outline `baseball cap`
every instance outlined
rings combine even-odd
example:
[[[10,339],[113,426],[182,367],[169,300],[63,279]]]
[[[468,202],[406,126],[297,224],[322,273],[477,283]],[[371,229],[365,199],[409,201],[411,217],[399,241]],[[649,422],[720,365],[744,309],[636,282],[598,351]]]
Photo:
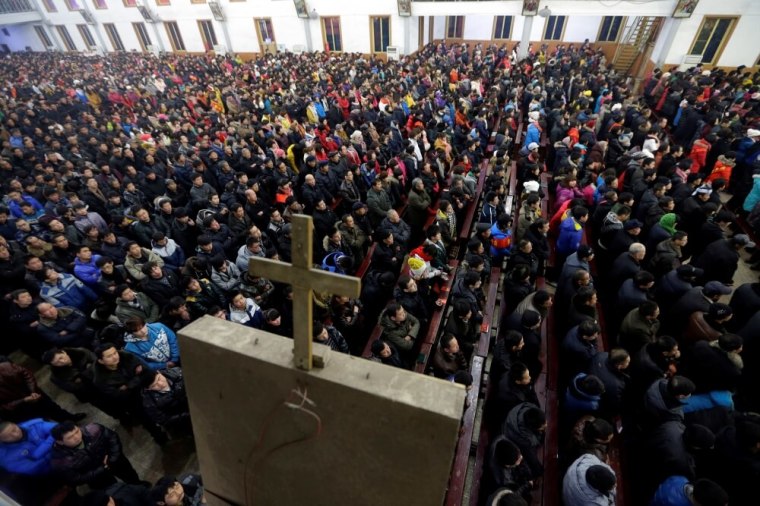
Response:
[[[709,296],[718,294],[723,295],[727,295],[731,293],[731,288],[718,281],[711,281],[706,283],[703,290],[704,294]]]
[[[750,240],[749,236],[745,234],[738,234],[733,236],[732,241],[735,244],[742,245],[740,246],[751,248],[755,248],[756,244]]]
[[[748,129],[747,132],[747,136],[752,138],[756,137],[760,137],[760,130],[756,129]]]
[[[531,151],[536,150],[539,148],[539,144],[535,142],[531,142],[528,146],[528,149]]]

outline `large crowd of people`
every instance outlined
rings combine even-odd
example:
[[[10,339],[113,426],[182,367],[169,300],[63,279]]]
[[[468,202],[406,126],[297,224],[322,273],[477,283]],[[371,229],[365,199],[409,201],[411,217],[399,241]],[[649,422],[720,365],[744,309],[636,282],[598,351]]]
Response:
[[[249,273],[248,259],[260,257],[291,261],[290,217],[301,212],[314,217],[314,257],[323,269],[352,275],[364,267],[360,299],[315,292],[313,339],[341,353],[362,354],[371,330],[379,325],[382,337],[371,345],[371,360],[410,369],[432,314],[447,303],[436,290],[452,276],[451,311],[430,364],[434,375],[465,384],[485,305],[484,284],[492,267],[505,269],[502,301],[509,309],[499,327],[490,379],[496,392],[487,406],[487,421],[497,434],[484,464],[487,505],[524,505],[543,470],[536,453],[547,421],[532,386],[542,370],[539,327],[552,310],[562,340],[561,381],[568,388],[562,412],[565,505],[614,504],[616,478],[606,459],[616,419],[644,452],[658,452],[658,464],[642,472],[642,492],[656,504],[740,505],[760,471],[760,411],[753,383],[760,368],[751,341],[760,331],[760,283],[740,285],[725,305],[742,251],[755,245],[735,228],[737,212],[760,231],[760,94],[757,76],[742,71],[655,70],[638,96],[591,44],[533,48],[520,60],[517,47],[439,43],[394,63],[352,54],[269,54],[247,62],[233,56],[14,54],[0,61],[4,95],[0,100],[0,189],[0,311],[8,326],[1,343],[6,353],[18,349],[49,367],[53,384],[129,426],[141,423],[159,445],[191,428],[176,332],[204,314],[284,336],[292,336],[294,314],[290,287]],[[200,476],[165,477],[153,486],[139,479],[115,433],[97,422],[77,425],[86,415],[67,412],[36,384],[32,371],[5,358],[0,366],[0,468],[55,487],[89,485],[88,504],[200,504],[203,496]],[[471,239],[462,250],[459,270],[448,266],[468,211],[482,200]],[[506,207],[508,168],[514,160],[521,194],[517,224]],[[603,295],[610,352],[598,353],[597,291]],[[553,175],[551,216],[541,216],[539,178],[545,169]],[[556,292],[534,289],[537,277],[556,278]],[[514,144],[520,117],[527,125],[524,141]],[[486,170],[482,196],[476,192],[481,170]],[[603,275],[592,278],[589,261],[595,261]],[[595,243],[581,245],[584,228]],[[760,252],[749,260],[760,267]]]

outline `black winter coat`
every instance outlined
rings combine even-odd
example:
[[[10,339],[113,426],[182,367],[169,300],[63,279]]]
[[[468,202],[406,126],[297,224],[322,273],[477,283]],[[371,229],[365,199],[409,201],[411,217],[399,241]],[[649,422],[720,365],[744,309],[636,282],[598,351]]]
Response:
[[[119,460],[122,456],[122,446],[117,434],[113,431],[97,423],[92,423],[81,427],[83,447],[79,448],[70,448],[57,444],[53,446],[51,458],[51,467],[54,473],[59,473],[66,483],[74,485],[80,485],[100,479],[106,475],[110,474],[109,470],[104,467],[103,463],[106,455],[111,462]]]

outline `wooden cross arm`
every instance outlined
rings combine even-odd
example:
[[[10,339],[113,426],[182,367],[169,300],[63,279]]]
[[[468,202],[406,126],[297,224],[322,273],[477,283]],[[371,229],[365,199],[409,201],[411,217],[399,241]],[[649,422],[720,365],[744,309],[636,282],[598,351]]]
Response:
[[[354,277],[337,274],[313,268],[305,269],[276,260],[264,258],[252,258],[249,264],[249,272],[254,275],[300,287],[314,290],[320,292],[327,292],[352,297],[359,297],[361,289],[361,279]]]

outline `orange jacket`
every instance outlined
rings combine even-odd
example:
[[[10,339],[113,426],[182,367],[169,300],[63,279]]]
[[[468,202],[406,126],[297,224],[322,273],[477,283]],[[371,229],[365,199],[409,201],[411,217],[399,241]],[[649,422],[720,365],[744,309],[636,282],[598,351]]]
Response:
[[[706,183],[710,183],[716,179],[720,178],[726,180],[726,188],[728,188],[728,183],[730,180],[732,170],[735,164],[734,160],[727,159],[721,154],[712,171],[705,180]]]

